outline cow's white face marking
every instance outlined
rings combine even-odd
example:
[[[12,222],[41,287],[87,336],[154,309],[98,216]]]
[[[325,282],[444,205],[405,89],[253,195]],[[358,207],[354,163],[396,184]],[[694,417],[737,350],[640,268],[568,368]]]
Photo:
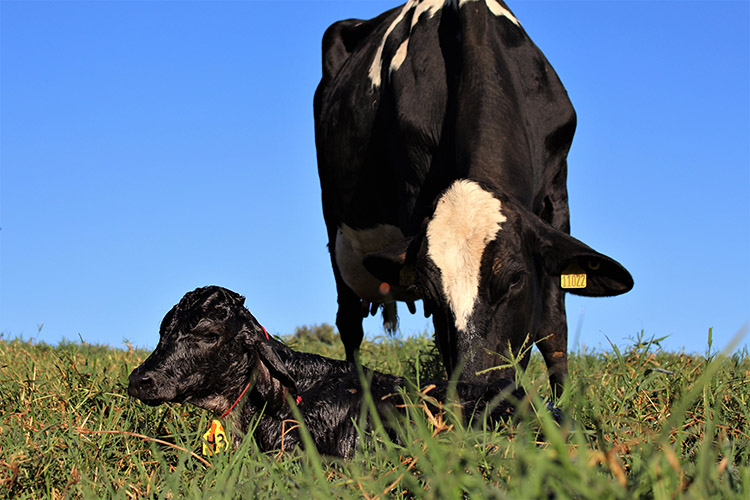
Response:
[[[398,15],[387,29],[378,47],[374,58],[369,70],[368,75],[374,88],[378,88],[381,84],[381,78],[383,59],[383,51],[388,38],[399,23],[401,23],[410,11],[414,10],[411,21],[410,34],[422,15],[426,13],[429,20],[444,6],[451,5],[459,8],[470,2],[483,1],[493,15],[506,17],[517,26],[521,25],[508,9],[504,7],[496,0],[409,0],[402,8]],[[409,37],[407,37],[400,45],[392,59],[389,68],[390,73],[397,71],[405,60],[408,53]]]
[[[488,243],[494,240],[501,227],[501,223],[507,220],[501,210],[501,202],[477,183],[470,180],[458,180],[442,195],[437,204],[435,212],[427,228],[428,255],[440,270],[443,292],[454,315],[457,329],[468,333],[468,322],[474,308],[478,293],[482,255]]]
[[[405,237],[398,227],[390,225],[378,225],[374,227],[360,230],[356,230],[344,224],[338,229],[335,246],[335,258],[343,280],[360,298],[373,302],[381,302],[383,298],[379,291],[380,282],[367,271],[362,262],[364,257],[369,253],[380,250],[399,241],[403,241]]]

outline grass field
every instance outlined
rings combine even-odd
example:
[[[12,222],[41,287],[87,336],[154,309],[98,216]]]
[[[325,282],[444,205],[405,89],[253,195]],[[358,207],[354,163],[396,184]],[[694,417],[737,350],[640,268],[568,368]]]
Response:
[[[127,376],[149,352],[65,342],[56,347],[25,341],[0,339],[0,497],[25,498],[365,498],[638,498],[750,498],[750,358],[746,349],[726,358],[709,351],[703,357],[661,351],[656,342],[636,337],[630,346],[604,353],[578,352],[570,358],[570,382],[559,404],[572,422],[559,427],[543,412],[528,411],[511,424],[495,429],[465,429],[448,409],[444,415],[431,415],[415,402],[402,423],[401,445],[393,444],[378,430],[363,438],[366,444],[350,462],[323,457],[311,450],[261,454],[249,438],[237,450],[209,458],[200,456],[201,436],[209,426],[209,414],[184,404],[150,408],[126,397]],[[431,340],[418,336],[407,340],[383,339],[363,345],[363,363],[375,369],[422,379],[441,373]],[[342,358],[340,343],[331,337],[304,334],[286,339],[296,349]],[[544,398],[547,393],[546,375],[538,355],[523,376],[524,387]]]

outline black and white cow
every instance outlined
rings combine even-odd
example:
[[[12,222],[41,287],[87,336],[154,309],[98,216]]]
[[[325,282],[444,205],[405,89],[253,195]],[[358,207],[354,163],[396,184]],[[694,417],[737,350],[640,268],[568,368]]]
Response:
[[[423,299],[426,313],[432,313],[437,343],[449,373],[462,365],[462,379],[475,377],[477,371],[502,364],[502,355],[520,350],[527,336],[537,345],[546,362],[553,388],[559,391],[567,371],[567,330],[562,279],[580,282],[569,292],[589,296],[610,296],[628,292],[634,283],[626,268],[570,236],[566,159],[576,126],[576,114],[557,75],[509,9],[499,0],[412,0],[369,21],[347,20],[334,23],[323,37],[323,75],[314,100],[316,141],[324,214],[338,295],[337,324],[350,361],[363,340],[362,318],[373,303]],[[500,369],[489,376],[509,376]]]

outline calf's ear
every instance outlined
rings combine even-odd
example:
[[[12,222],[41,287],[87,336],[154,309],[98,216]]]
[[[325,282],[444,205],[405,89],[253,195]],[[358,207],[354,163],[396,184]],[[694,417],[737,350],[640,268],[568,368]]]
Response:
[[[268,370],[271,376],[281,382],[281,384],[288,388],[292,389],[296,392],[296,385],[279,355],[270,343],[271,342],[264,342],[257,344],[256,347],[260,360]]]
[[[609,257],[596,251],[575,238],[550,226],[539,219],[535,229],[537,241],[538,256],[541,260],[547,273],[553,276],[560,277],[560,284],[567,292],[584,296],[613,296],[625,293],[631,290],[634,284],[632,276],[621,264]]]

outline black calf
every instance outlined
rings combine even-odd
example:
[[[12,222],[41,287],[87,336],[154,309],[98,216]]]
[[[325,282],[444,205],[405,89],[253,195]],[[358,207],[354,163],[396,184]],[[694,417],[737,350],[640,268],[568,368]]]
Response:
[[[355,425],[360,416],[363,394],[360,374],[354,364],[312,354],[296,352],[269,336],[243,304],[244,298],[228,289],[212,286],[191,291],[167,313],[161,325],[159,344],[153,353],[130,374],[128,393],[149,405],[158,405],[167,402],[188,402],[228,418],[241,433],[247,432],[252,421],[261,415],[254,435],[260,448],[265,451],[296,446],[300,441],[300,434],[288,420],[295,419],[288,401],[295,399],[305,424],[320,452],[328,455],[350,457],[356,448],[358,436]],[[488,386],[458,383],[456,389],[464,417],[479,415],[487,408],[490,421],[497,421],[513,414],[513,406],[502,397],[520,401],[524,396],[522,389],[515,389],[510,381],[500,380]],[[366,369],[365,374],[378,413],[386,424],[394,412],[402,411],[399,390],[406,386],[405,379]],[[444,402],[450,386],[447,381],[426,382],[435,386],[427,395]],[[242,438],[235,432],[236,443]]]

